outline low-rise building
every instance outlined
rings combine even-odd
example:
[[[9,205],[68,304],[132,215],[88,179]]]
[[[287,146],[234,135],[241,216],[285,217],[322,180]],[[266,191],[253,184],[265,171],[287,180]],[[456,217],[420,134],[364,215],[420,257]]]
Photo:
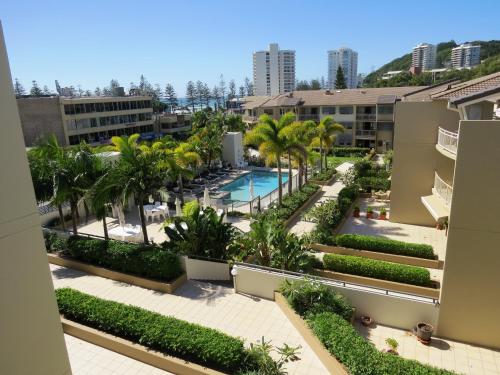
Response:
[[[112,136],[129,135],[137,133],[144,137],[150,137],[154,135],[153,111],[151,97],[147,96],[86,97],[73,97],[53,96],[51,97],[22,97],[17,99],[18,106],[26,147],[33,146],[38,141],[54,134],[61,145],[73,145],[85,141],[90,144],[108,144]]]
[[[420,89],[423,87],[390,87],[386,88],[371,88],[336,90],[318,90],[298,91],[266,98],[258,97],[248,97],[244,105],[245,111],[243,120],[251,125],[257,122],[259,116],[265,113],[277,119],[286,112],[295,112],[299,121],[311,120],[319,122],[324,116],[332,116],[336,121],[344,126],[345,131],[337,136],[336,143],[341,146],[372,147],[379,151],[392,149],[393,141],[394,113],[394,105],[403,95]]]
[[[500,105],[500,73],[496,73],[466,82],[448,82],[405,95],[396,105],[395,116],[394,157],[391,192],[391,222],[432,226],[437,225],[447,227],[446,251],[440,297],[438,324],[438,335],[462,341],[490,347],[500,348],[499,333],[500,300],[498,296],[500,253],[499,249],[500,237],[500,197],[498,193],[500,185],[500,121],[494,117]],[[471,320],[481,324],[470,324]]]
[[[158,123],[158,133],[162,135],[185,135],[190,132],[192,127],[191,118],[191,114],[169,114],[165,113],[157,116]]]

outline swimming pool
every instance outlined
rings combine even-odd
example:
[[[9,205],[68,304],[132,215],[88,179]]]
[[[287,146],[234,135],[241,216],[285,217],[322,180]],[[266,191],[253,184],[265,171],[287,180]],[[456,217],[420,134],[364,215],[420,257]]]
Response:
[[[222,191],[230,192],[230,199],[234,201],[249,201],[250,199],[249,188],[250,180],[253,179],[253,183],[254,189],[253,198],[257,198],[260,194],[261,198],[278,188],[278,173],[269,171],[253,171],[250,173],[242,176],[219,189]],[[285,183],[288,179],[288,173],[282,172],[282,182]]]

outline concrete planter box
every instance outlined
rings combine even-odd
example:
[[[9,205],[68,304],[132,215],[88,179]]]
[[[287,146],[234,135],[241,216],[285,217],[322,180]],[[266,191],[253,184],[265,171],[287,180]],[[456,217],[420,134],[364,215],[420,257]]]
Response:
[[[133,285],[165,293],[172,293],[186,281],[186,274],[184,273],[177,278],[169,282],[164,282],[133,275],[124,273],[93,265],[66,257],[62,257],[56,254],[50,254],[49,252],[48,257],[49,263],[74,269],[90,274]]]
[[[223,375],[224,373],[181,359],[163,354],[163,353],[151,350],[143,346],[84,325],[60,317],[64,332],[75,337],[142,362],[147,364],[175,374],[198,375]]]
[[[330,179],[325,181],[312,179],[311,178],[307,181],[321,186],[331,185],[336,181],[338,173],[335,173]]]
[[[384,280],[361,276],[342,273],[326,270],[315,269],[316,274],[319,276],[345,282],[368,286],[400,292],[437,299],[439,298],[440,290],[439,288],[424,287],[391,281]]]
[[[307,207],[310,203],[310,202],[318,198],[319,196],[322,192],[321,188],[317,188],[319,189],[302,205],[286,220],[284,222],[284,227],[288,229],[289,226],[300,216],[306,206]]]
[[[332,374],[345,375],[349,374],[342,364],[333,356],[328,351],[314,334],[305,321],[291,308],[283,295],[275,291],[274,296],[275,301],[281,310],[287,317],[288,319],[301,335],[327,369]]]
[[[435,260],[406,256],[363,250],[341,247],[318,244],[310,244],[309,247],[315,250],[327,253],[331,253],[343,255],[349,255],[391,262],[422,267],[436,269],[442,269],[444,264],[443,260]]]

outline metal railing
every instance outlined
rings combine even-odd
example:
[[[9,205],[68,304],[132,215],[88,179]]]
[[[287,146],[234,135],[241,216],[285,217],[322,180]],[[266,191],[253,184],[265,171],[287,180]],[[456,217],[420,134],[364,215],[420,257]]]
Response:
[[[356,114],[356,120],[363,121],[376,121],[376,114]]]
[[[442,179],[441,179],[437,173],[435,171],[434,189],[438,196],[442,199],[445,204],[448,208],[451,204],[452,197],[453,193],[453,187],[448,184]]]
[[[320,117],[320,115],[318,114],[299,114],[298,117],[299,121],[311,120],[318,121],[319,121]]]
[[[438,144],[439,146],[453,154],[457,154],[458,140],[458,133],[455,133],[444,129],[440,127],[439,126],[438,137]]]
[[[375,137],[376,133],[376,130],[356,130],[356,136],[371,137]]]
[[[243,121],[253,122],[257,122],[258,121],[258,117],[257,116],[243,115],[242,118]]]

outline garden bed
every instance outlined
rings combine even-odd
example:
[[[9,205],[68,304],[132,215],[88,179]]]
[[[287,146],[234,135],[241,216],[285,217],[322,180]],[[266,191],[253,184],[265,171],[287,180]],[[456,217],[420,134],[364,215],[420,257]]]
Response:
[[[310,196],[300,207],[298,207],[290,217],[284,221],[284,227],[286,228],[296,220],[302,213],[304,208],[306,207],[312,202],[318,199],[322,192],[322,190],[318,187],[317,191]]]
[[[323,186],[326,185],[330,185],[335,181],[337,177],[337,173],[335,169],[332,168],[324,172],[316,174],[312,176],[308,179],[308,182]]]
[[[90,274],[125,283],[165,293],[171,294],[187,280],[185,272],[181,274],[181,275],[169,282],[165,282],[120,272],[73,259],[72,258],[55,253],[48,253],[48,259],[49,263],[77,270]]]

